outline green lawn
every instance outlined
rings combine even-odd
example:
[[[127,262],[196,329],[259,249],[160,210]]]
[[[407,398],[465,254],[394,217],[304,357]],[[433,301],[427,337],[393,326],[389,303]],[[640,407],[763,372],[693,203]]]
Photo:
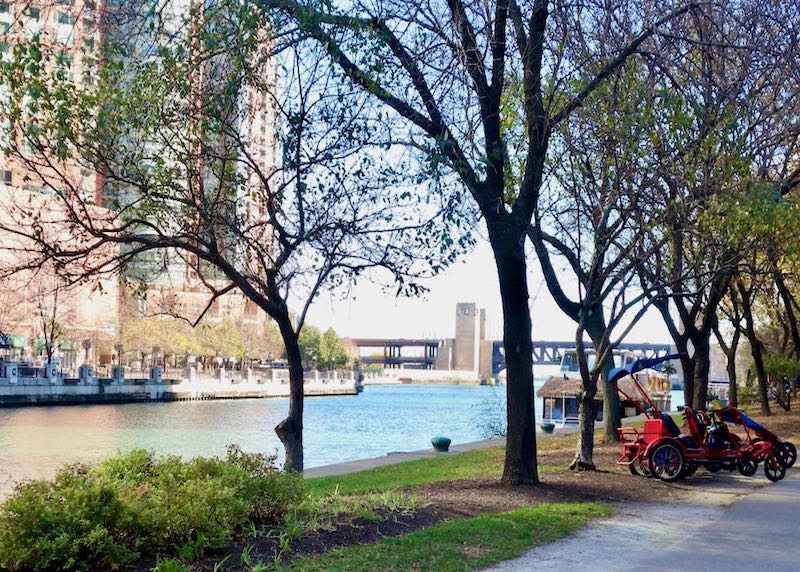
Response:
[[[505,449],[503,445],[484,449],[445,455],[388,465],[364,471],[337,476],[305,479],[306,489],[314,495],[323,495],[337,491],[343,495],[372,491],[381,491],[463,479],[494,477],[502,476]],[[564,438],[542,439],[542,448],[558,446],[565,444]],[[539,464],[540,474],[556,470],[556,467]]]
[[[610,508],[600,503],[550,503],[531,507],[524,507],[508,512],[442,522],[431,527],[381,541],[371,545],[343,548],[311,558],[300,559],[287,569],[305,571],[379,571],[433,570],[446,572],[477,569],[520,554],[534,545],[546,543],[571,534],[590,520],[610,513]],[[505,450],[502,445],[490,448],[409,461],[344,475],[306,479],[305,488],[313,497],[322,501],[333,492],[342,495],[360,495],[370,492],[382,492],[435,483],[474,478],[499,478],[502,474]],[[541,439],[539,443],[541,451],[573,446],[574,435]],[[539,469],[542,474],[564,468],[540,464]]]
[[[499,446],[465,453],[444,455],[394,464],[363,471],[337,476],[313,478],[305,481],[307,490],[316,495],[328,494],[337,490],[341,494],[350,494],[371,491],[380,491],[466,478],[501,476],[503,467],[504,447]]]
[[[316,557],[297,560],[288,570],[341,572],[348,571],[417,571],[434,570],[438,572],[468,571],[487,566],[519,555],[534,545],[547,543],[572,534],[591,519],[610,514],[610,507],[600,503],[554,503],[530,507],[523,507],[512,511],[444,522],[409,534],[385,539],[375,544],[343,548]]]

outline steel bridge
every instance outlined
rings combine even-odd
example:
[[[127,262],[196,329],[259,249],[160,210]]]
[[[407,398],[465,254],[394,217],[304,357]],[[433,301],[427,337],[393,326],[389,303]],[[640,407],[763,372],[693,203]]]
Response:
[[[575,350],[575,341],[533,341],[533,364],[558,364],[565,352]],[[634,343],[622,343],[616,349],[622,351],[632,351],[649,358],[659,357],[670,353],[672,347],[668,344]],[[493,345],[492,358],[492,375],[495,376],[506,367],[503,345],[502,341],[494,341]],[[586,349],[591,350],[594,346],[587,344]]]
[[[433,369],[438,353],[440,339],[361,339],[357,338],[351,340],[358,350],[360,364],[380,364],[387,368],[409,367],[419,369]],[[383,355],[360,356],[362,348],[383,348]],[[423,355],[402,355],[405,348],[423,348]]]
[[[407,367],[421,369],[433,369],[435,364],[441,342],[439,339],[422,339],[382,338],[372,339],[356,338],[351,340],[358,350],[359,360],[362,364],[380,364],[387,368]],[[575,349],[575,341],[533,341],[533,363],[538,364],[559,364],[564,353]],[[668,354],[672,348],[669,344],[623,343],[617,349],[623,351],[632,351],[649,358],[662,356]],[[494,341],[492,351],[492,375],[495,376],[506,367],[502,341]],[[361,351],[370,348],[382,348],[382,354],[361,356]],[[422,348],[422,355],[404,355],[403,351],[409,348]],[[593,349],[590,343],[586,345],[587,350]]]

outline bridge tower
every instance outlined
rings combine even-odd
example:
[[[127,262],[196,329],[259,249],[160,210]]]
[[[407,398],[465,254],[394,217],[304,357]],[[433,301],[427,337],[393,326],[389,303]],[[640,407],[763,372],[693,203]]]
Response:
[[[485,325],[485,313],[478,311],[475,303],[458,303],[456,309],[456,322],[453,359],[453,369],[461,371],[477,371],[479,366],[480,337]]]

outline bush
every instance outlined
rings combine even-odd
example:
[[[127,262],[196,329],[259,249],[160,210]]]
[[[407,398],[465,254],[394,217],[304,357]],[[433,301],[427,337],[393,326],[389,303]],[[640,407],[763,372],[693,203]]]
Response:
[[[131,559],[136,555],[120,540],[132,519],[115,489],[107,484],[87,479],[87,467],[76,465],[62,469],[53,481],[36,481],[19,486],[14,494],[0,507],[0,568],[12,570],[90,570],[92,566],[105,568]]]
[[[765,356],[763,362],[766,375],[771,375],[779,379],[786,377],[793,382],[800,374],[800,361],[794,360],[780,356]]]
[[[63,468],[52,481],[36,481],[19,485],[13,495],[0,506],[0,568],[15,571],[40,570],[87,570],[114,568],[134,560],[141,554],[190,549],[196,555],[206,548],[220,546],[248,522],[263,524],[280,523],[288,510],[302,500],[303,492],[301,477],[276,471],[273,457],[245,453],[233,445],[225,458],[197,458],[186,462],[172,456],[157,458],[150,452],[139,449],[92,466],[74,465]]]
[[[744,406],[755,403],[758,399],[758,389],[751,380],[747,382],[744,386],[739,386],[737,390],[737,399],[740,406]]]
[[[496,387],[492,388],[491,396],[485,398],[478,404],[474,406],[475,412],[473,420],[482,438],[490,438],[505,437],[507,433],[506,410],[505,398],[497,392]]]

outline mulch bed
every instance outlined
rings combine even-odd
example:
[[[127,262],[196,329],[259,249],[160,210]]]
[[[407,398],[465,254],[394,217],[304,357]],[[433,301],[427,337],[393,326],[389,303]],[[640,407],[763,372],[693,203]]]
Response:
[[[387,511],[380,513],[381,521],[375,521],[364,519],[344,520],[331,526],[329,530],[322,530],[304,537],[292,543],[291,553],[282,557],[281,562],[286,564],[296,559],[328,552],[343,547],[375,543],[383,538],[396,536],[429,526],[447,519],[462,516],[444,509],[428,506],[413,511],[391,512]],[[221,569],[227,572],[250,572],[253,566],[259,563],[271,565],[279,551],[278,539],[273,537],[243,537],[229,544],[222,550],[207,552],[202,559],[190,566],[193,570],[203,571],[214,569],[215,564],[225,561]],[[123,570],[127,572],[151,572],[156,563],[156,558],[147,558]],[[242,553],[249,552],[250,566],[242,562]]]
[[[599,501],[612,503],[617,502],[672,502],[689,498],[693,488],[703,486],[700,480],[688,480],[677,486],[652,479],[645,479],[631,474],[627,468],[615,465],[621,447],[617,444],[595,446],[594,460],[599,469],[595,471],[571,471],[566,468],[574,455],[574,446],[539,452],[540,464],[560,467],[555,471],[543,471],[540,475],[541,483],[536,486],[513,486],[502,484],[496,479],[474,479],[443,483],[408,489],[411,493],[416,494],[422,502],[466,516],[472,516],[488,512],[501,512],[524,506],[548,502],[578,502]]]

